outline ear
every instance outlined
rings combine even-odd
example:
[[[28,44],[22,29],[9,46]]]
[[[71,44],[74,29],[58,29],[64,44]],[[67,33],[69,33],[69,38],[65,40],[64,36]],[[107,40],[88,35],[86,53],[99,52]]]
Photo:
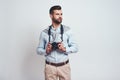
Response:
[[[51,13],[50,16],[51,20],[53,17],[53,15]]]

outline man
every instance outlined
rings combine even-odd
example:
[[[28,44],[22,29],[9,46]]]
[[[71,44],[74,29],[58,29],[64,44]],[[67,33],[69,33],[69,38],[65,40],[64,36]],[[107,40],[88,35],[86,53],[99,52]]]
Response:
[[[70,66],[69,61],[68,54],[72,53],[76,53],[78,50],[78,48],[74,42],[72,38],[71,32],[69,27],[66,26],[61,24],[62,22],[62,11],[61,6],[57,5],[53,6],[52,6],[49,11],[50,17],[52,21],[51,27],[50,25],[47,29],[46,29],[42,31],[40,36],[40,40],[39,40],[40,42],[37,48],[37,53],[45,56],[46,61],[44,62],[46,62],[45,67],[45,80],[58,80],[59,77],[59,80],[71,80],[70,74],[71,74],[70,70]]]

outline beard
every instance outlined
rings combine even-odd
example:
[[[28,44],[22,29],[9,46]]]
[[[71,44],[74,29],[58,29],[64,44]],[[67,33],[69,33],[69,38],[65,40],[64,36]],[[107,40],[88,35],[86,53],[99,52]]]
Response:
[[[62,23],[62,18],[61,17],[57,19],[54,18],[52,19],[54,23],[58,24]]]

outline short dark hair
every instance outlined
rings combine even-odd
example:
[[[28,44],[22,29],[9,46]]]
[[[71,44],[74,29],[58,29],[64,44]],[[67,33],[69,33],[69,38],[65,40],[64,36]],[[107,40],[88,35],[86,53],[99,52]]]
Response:
[[[49,11],[49,14],[53,14],[53,11],[56,10],[61,10],[62,9],[60,5],[54,5],[56,6],[52,6]]]

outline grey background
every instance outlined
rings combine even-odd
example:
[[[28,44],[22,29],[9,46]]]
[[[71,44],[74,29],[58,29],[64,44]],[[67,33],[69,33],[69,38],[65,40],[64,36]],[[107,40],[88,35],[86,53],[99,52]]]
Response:
[[[51,24],[51,21],[49,17],[48,11],[51,6],[55,4],[60,4],[63,8],[63,24],[70,26],[73,31],[74,37],[74,38],[79,46],[79,51],[78,53],[69,55],[72,75],[72,80],[120,80],[120,1],[118,0],[0,0],[0,80],[44,80],[44,57],[42,56],[37,55],[36,50],[37,45],[38,47],[40,33],[43,29],[47,28],[47,26]]]

